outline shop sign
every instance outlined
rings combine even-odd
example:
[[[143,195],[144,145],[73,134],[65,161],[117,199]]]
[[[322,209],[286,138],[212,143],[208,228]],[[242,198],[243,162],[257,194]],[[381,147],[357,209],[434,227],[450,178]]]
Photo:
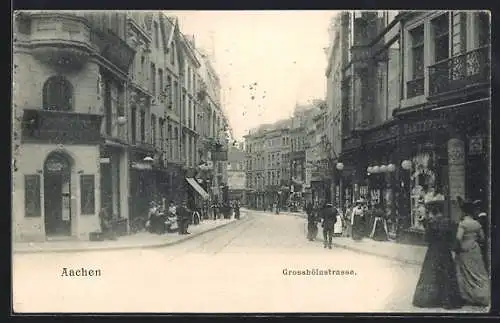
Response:
[[[138,170],[150,170],[152,169],[152,165],[150,164],[138,162],[132,162],[131,167]]]
[[[60,160],[52,159],[48,159],[45,165],[46,170],[50,172],[61,172],[68,168],[68,164],[65,162]]]
[[[408,123],[403,125],[403,134],[405,135],[418,134],[447,128],[447,123],[445,119],[426,119],[428,120],[423,120],[412,123]]]
[[[399,133],[399,127],[398,125],[394,125],[388,128],[383,128],[373,132],[365,134],[367,138],[366,138],[365,142],[370,143],[384,141],[392,139],[397,138],[397,137]]]

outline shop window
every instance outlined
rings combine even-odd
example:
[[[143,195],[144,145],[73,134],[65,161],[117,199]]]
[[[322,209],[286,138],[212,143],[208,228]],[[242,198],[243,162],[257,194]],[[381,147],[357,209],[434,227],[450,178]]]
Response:
[[[73,87],[70,82],[61,76],[52,76],[44,83],[43,90],[43,105],[44,109],[48,110],[63,111],[72,111],[74,107],[73,106]]]
[[[436,164],[437,159],[435,152],[429,151],[431,152],[420,152],[415,155],[412,160],[412,168],[410,177],[411,185],[411,224],[413,228],[424,230],[422,223],[418,219],[425,214],[425,200],[437,193],[441,193],[442,188],[439,179],[439,170]]]
[[[91,215],[95,214],[95,175],[81,175],[80,178],[81,202],[81,215]]]
[[[41,200],[40,191],[40,175],[24,175],[25,189],[25,198],[24,202],[25,206],[25,217],[41,217],[41,205],[40,198]]]

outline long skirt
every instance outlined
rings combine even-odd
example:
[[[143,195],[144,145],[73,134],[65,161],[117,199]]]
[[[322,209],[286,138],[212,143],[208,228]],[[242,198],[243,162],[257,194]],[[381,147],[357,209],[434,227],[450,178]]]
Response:
[[[312,240],[311,241],[316,239],[318,232],[318,228],[316,223],[308,223],[308,231],[307,236],[308,240]]]
[[[385,241],[389,240],[388,235],[388,231],[387,224],[386,220],[380,217],[376,217],[374,220],[374,223],[369,237],[377,241]]]
[[[464,303],[460,295],[457,278],[455,265],[452,258],[450,250],[444,245],[439,244],[430,244],[427,250],[422,267],[418,282],[415,291],[412,304],[417,307],[430,308],[440,307],[448,309],[460,308]]]
[[[352,227],[352,238],[355,240],[360,240],[363,238],[364,232],[364,221],[363,217],[356,215],[355,215],[353,220]]]
[[[457,268],[457,276],[461,295],[464,300],[471,305],[489,306],[490,300],[490,283],[488,274],[486,270],[479,245],[476,243],[471,249],[457,253],[455,260]]]

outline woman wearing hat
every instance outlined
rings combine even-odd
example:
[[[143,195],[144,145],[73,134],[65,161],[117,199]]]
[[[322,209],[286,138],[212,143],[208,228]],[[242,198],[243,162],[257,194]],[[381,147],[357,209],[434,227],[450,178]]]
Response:
[[[364,230],[364,226],[365,218],[364,220],[365,209],[365,205],[364,207],[365,201],[362,199],[358,199],[356,202],[356,206],[353,208],[351,220],[352,234],[353,241],[354,240],[360,240],[363,238]]]
[[[460,295],[456,272],[456,268],[452,256],[452,247],[454,239],[454,234],[453,225],[450,219],[443,214],[444,204],[444,198],[442,194],[437,194],[431,199],[429,198],[425,201],[426,213],[420,220],[424,225],[428,247],[424,260],[419,278],[413,298],[413,305],[417,307],[431,308],[438,307],[449,309],[458,308],[463,305],[463,301]]]
[[[460,291],[463,299],[468,303],[472,305],[477,305],[488,306],[490,301],[490,290],[489,277],[487,273],[480,246],[485,240],[485,235],[480,223],[473,218],[474,206],[473,202],[469,201],[465,201],[458,197],[457,200],[463,212],[463,216],[458,226],[456,237],[458,244],[455,260],[457,267],[457,274]]]

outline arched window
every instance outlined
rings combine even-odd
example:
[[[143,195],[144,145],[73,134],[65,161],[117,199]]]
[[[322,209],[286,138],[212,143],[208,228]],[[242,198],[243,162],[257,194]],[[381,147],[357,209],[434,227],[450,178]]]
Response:
[[[47,110],[68,111],[72,111],[74,107],[73,106],[73,87],[70,82],[61,76],[51,76],[45,83],[43,89],[43,108]]]

